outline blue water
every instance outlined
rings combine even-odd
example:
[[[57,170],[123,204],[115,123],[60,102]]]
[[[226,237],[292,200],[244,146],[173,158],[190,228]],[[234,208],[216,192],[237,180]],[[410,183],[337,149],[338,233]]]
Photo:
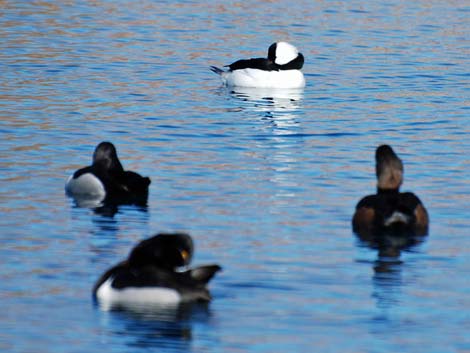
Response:
[[[2,2],[0,14],[0,260],[0,350],[4,352],[357,352],[470,352],[470,236],[470,201],[469,20],[470,8],[467,1],[316,1],[239,2],[223,1],[141,2],[110,1],[75,2]],[[210,284],[214,300],[207,306],[183,308],[176,312],[109,312],[92,305],[91,287],[102,272],[125,257],[136,242],[160,231],[190,232],[196,242],[195,264],[218,262],[224,269]],[[349,225],[357,200],[375,190],[374,150],[381,143],[391,144],[405,163],[404,190],[415,191],[428,209],[431,221],[429,237],[389,262],[379,261],[377,251],[356,238]],[[152,177],[148,208],[121,207],[113,217],[78,207],[63,194],[66,177],[78,168],[89,164],[95,145],[104,139],[115,143],[124,167]],[[304,53],[307,85],[302,92],[262,92],[225,89],[207,66],[223,66],[241,58],[264,56],[271,42],[287,39]]]

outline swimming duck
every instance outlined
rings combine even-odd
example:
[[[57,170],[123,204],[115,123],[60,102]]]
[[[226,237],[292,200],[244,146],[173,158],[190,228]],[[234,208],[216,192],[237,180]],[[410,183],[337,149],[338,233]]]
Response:
[[[418,197],[414,194],[410,192],[400,192],[399,189],[403,181],[404,168],[401,160],[389,145],[381,145],[376,150],[375,156],[376,160],[377,194],[367,196],[360,200],[356,207],[356,210],[352,220],[353,230],[359,234],[368,234],[379,233],[383,231],[392,231],[398,233],[409,233],[415,235],[423,235],[427,234],[429,221],[428,214],[424,206]]]
[[[304,58],[302,54],[298,52],[297,48],[286,42],[278,42],[273,44],[268,48],[268,58],[255,58],[243,60],[239,60],[229,65],[229,70],[225,71],[215,66],[211,66],[211,70],[220,75],[224,84],[228,86],[253,87],[266,88],[280,88],[284,89],[301,88],[305,86],[305,79],[303,73],[300,71],[304,63]]]
[[[96,283],[93,289],[93,296],[100,302],[113,305],[126,304],[150,304],[173,305],[189,302],[209,302],[211,297],[207,288],[208,281],[222,268],[217,265],[209,265],[197,267],[183,271],[177,271],[178,267],[186,266],[190,263],[193,252],[193,241],[189,235],[182,233],[162,233],[142,241],[134,247],[126,260],[121,262],[104,273]]]
[[[95,149],[93,156],[93,161],[91,166],[85,167],[78,170],[67,179],[65,187],[67,195],[71,196],[77,199],[90,199],[112,203],[125,204],[127,203],[146,204],[148,196],[148,188],[151,181],[148,177],[143,177],[136,172],[124,170],[118,158],[115,146],[109,142],[101,142]]]

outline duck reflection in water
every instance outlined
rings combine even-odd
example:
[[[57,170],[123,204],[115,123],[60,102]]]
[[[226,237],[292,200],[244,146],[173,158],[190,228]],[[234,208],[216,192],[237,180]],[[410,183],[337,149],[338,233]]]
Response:
[[[251,108],[255,111],[268,112],[293,112],[298,111],[300,103],[303,97],[303,89],[286,89],[262,88],[237,87],[229,89],[230,95],[238,100],[248,103],[247,107]],[[221,90],[226,90],[226,88],[221,88]]]
[[[208,303],[186,303],[175,306],[163,306],[156,304],[131,305],[127,304],[123,306],[118,304],[113,306],[103,314],[101,322],[105,329],[110,331],[119,337],[129,337],[127,345],[131,347],[148,347],[164,349],[178,348],[178,351],[190,351],[190,343],[193,336],[192,327],[195,323],[202,324],[210,320],[210,312]]]
[[[147,214],[148,210],[148,205],[136,205],[118,204],[106,202],[99,206],[92,208],[93,212],[97,215],[108,218],[112,218],[123,209],[130,208],[143,214]],[[78,204],[77,207],[81,207]]]
[[[292,128],[299,128],[298,115],[302,109],[303,89],[286,89],[262,88],[234,87],[229,90],[231,96],[241,103],[239,110],[244,110],[264,113],[263,119],[271,123],[273,128],[280,133],[292,132]],[[227,89],[223,87],[221,89]]]

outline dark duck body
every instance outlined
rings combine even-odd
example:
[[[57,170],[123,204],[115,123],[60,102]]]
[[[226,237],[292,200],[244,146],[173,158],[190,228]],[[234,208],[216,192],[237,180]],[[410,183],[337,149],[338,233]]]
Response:
[[[96,283],[93,289],[93,295],[96,300],[112,305],[127,304],[152,304],[175,305],[190,302],[209,302],[211,298],[207,285],[210,280],[222,267],[215,265],[200,266],[184,271],[178,271],[177,268],[189,265],[193,252],[193,242],[189,235],[181,233],[174,234],[159,234],[143,241],[133,248],[128,258],[105,272]]]
[[[148,189],[151,182],[148,177],[144,177],[133,171],[126,171],[119,160],[115,146],[109,142],[101,142],[94,150],[92,165],[79,169],[67,180],[65,188],[67,194],[77,199],[93,199],[99,202],[114,204],[132,204],[145,205],[148,198]]]
[[[384,232],[391,232],[397,234],[426,235],[428,231],[429,219],[427,211],[419,198],[414,194],[410,192],[400,192],[399,190],[402,183],[404,170],[402,161],[398,157],[390,146],[386,145],[377,147],[376,155],[377,194],[369,195],[360,200],[356,207],[352,222],[354,232],[365,237],[376,234],[380,234]]]

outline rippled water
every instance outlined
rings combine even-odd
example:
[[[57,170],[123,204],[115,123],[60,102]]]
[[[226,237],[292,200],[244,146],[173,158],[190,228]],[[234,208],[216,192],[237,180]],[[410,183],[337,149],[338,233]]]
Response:
[[[469,9],[467,1],[395,1],[372,3],[366,1],[232,2],[153,2],[149,1],[29,2],[0,1],[0,237],[0,301],[0,350],[7,352],[139,352],[143,351],[204,352],[470,352],[469,211],[470,196],[469,59]],[[219,262],[225,270],[210,283],[214,300],[207,307],[195,306],[172,312],[106,312],[92,304],[91,288],[98,275],[125,256],[134,243],[158,231],[188,231],[196,241],[195,264]],[[390,262],[378,261],[377,251],[356,239],[349,224],[357,200],[375,189],[373,157],[377,144],[391,143],[406,164],[404,189],[416,192],[429,210],[431,221],[429,237]],[[89,163],[95,145],[104,139],[115,142],[124,167],[152,177],[148,209],[121,207],[113,217],[77,207],[63,193],[65,178],[74,170]],[[228,64],[240,58],[264,55],[270,43],[283,39],[297,45],[305,56],[306,89],[299,92],[230,91],[224,88],[207,66]]]

